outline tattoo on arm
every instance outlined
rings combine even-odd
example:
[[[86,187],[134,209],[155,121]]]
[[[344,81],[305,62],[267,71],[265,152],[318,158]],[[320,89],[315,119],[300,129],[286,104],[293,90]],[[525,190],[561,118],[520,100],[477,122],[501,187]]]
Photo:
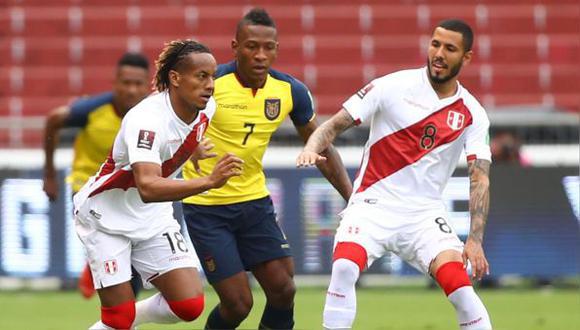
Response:
[[[471,225],[469,237],[482,243],[489,210],[489,177],[490,161],[477,159],[469,163],[468,168],[470,180],[470,201],[469,206],[471,218]]]
[[[336,137],[339,134],[354,125],[354,120],[346,110],[343,109],[330,119],[325,122],[310,136],[304,150],[308,150],[320,153],[329,147]]]

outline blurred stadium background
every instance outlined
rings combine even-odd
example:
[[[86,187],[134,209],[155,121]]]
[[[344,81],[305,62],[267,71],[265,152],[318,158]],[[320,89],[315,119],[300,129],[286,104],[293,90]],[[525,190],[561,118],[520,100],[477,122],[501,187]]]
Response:
[[[237,21],[251,5],[264,6],[274,18],[279,29],[280,52],[275,68],[289,72],[305,82],[314,94],[320,122],[334,113],[345,99],[373,78],[396,70],[424,65],[431,27],[442,18],[459,17],[470,23],[476,32],[475,59],[465,70],[461,81],[484,105],[492,122],[491,139],[495,163],[492,170],[492,200],[485,245],[493,273],[483,284],[497,289],[483,292],[484,302],[489,296],[491,316],[513,310],[515,314],[502,316],[497,329],[580,329],[580,237],[579,138],[580,90],[580,6],[577,0],[283,0],[261,1],[223,0],[0,0],[0,43],[4,59],[0,65],[0,225],[0,306],[37,306],[74,304],[82,299],[68,292],[36,293],[33,289],[52,290],[70,288],[84,263],[83,251],[73,232],[69,201],[65,198],[51,205],[42,191],[42,135],[45,115],[53,108],[82,95],[109,91],[115,62],[126,50],[141,51],[154,61],[166,41],[192,36],[210,46],[220,64],[231,59],[230,43]],[[333,235],[342,201],[316,171],[292,169],[300,144],[289,122],[275,136],[265,161],[270,179],[268,183],[284,228],[295,250],[299,286],[326,286]],[[360,310],[375,304],[396,311],[393,300],[407,297],[392,286],[413,286],[409,308],[422,303],[422,297],[439,294],[429,288],[433,284],[393,257],[386,257],[361,279],[361,287],[390,286],[383,296],[363,289]],[[417,315],[403,309],[404,320],[392,323],[380,312],[358,316],[376,323],[358,323],[361,329],[447,329],[452,319],[432,320],[431,314]],[[467,207],[468,189],[465,166],[461,163],[445,193],[455,229],[463,237],[468,231]],[[362,126],[341,137],[337,145],[351,174],[355,173],[368,129]],[[66,312],[52,323],[41,322],[24,328],[51,329],[72,323],[71,329],[87,326],[98,315],[95,303],[80,305],[83,312],[71,311],[70,323]],[[311,308],[297,307],[297,326],[318,329],[323,290],[307,289],[305,294],[316,298],[301,300],[320,302]],[[66,131],[55,159],[63,179],[72,159],[70,145],[75,131]],[[22,328],[22,323],[10,323],[19,314],[3,307],[0,313],[0,329]],[[453,316],[442,296],[438,298],[443,315]],[[300,320],[302,310],[306,314],[316,311],[313,322]],[[545,288],[559,288],[550,297]],[[78,316],[86,316],[84,323],[78,323]],[[517,306],[527,307],[519,315]]]

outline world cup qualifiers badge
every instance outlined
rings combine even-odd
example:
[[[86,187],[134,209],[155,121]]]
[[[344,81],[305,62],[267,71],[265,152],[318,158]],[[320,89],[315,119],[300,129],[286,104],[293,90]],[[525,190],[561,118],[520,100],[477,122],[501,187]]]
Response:
[[[270,120],[275,120],[280,114],[281,104],[281,100],[277,98],[276,99],[270,98],[265,100],[265,117]]]

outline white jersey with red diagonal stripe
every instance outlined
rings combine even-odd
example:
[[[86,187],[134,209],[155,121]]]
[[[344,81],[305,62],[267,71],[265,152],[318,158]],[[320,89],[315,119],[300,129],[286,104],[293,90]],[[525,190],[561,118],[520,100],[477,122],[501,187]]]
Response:
[[[371,203],[381,203],[405,210],[419,210],[431,207],[442,207],[441,195],[458,162],[461,153],[465,152],[467,159],[491,159],[488,137],[489,121],[484,109],[474,97],[458,83],[456,95],[443,99],[439,98],[429,82],[426,67],[418,69],[399,71],[374,80],[346,101],[343,105],[357,123],[370,122],[369,138],[366,144],[360,168],[354,183],[351,202],[360,201]]]
[[[131,165],[140,162],[158,163],[162,168],[162,176],[168,178],[176,178],[184,164],[190,157],[200,141],[215,111],[215,102],[212,97],[205,108],[199,112],[193,123],[187,124],[180,119],[173,110],[167,91],[149,96],[129,111],[125,116],[109,156],[97,174],[90,179],[74,197],[75,213],[80,220],[93,222],[101,230],[108,233],[123,235],[137,239],[145,239],[159,232],[159,228],[165,228],[168,221],[173,221],[173,213],[172,202],[147,203],[143,202],[136,187]]]

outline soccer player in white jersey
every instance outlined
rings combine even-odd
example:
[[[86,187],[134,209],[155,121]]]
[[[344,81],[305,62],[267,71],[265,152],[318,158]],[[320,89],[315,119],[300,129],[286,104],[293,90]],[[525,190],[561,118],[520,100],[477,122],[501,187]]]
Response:
[[[189,157],[197,160],[215,156],[210,150],[212,146],[203,136],[216,107],[212,97],[214,86],[213,76],[216,70],[216,61],[207,47],[192,40],[177,40],[168,44],[159,56],[155,81],[158,92],[146,98],[126,114],[109,156],[96,175],[92,177],[74,197],[76,229],[86,251],[95,285],[101,301],[101,320],[94,324],[90,329],[128,329],[143,323],[174,323],[180,321],[192,321],[200,315],[204,306],[204,298],[194,253],[189,249],[180,233],[180,226],[174,218],[171,202],[221,186],[231,177],[240,174],[242,160],[230,154],[223,156],[208,176],[190,180],[175,180],[176,175]],[[130,284],[131,264],[139,272],[146,286],[153,285],[161,292],[136,304]]]
[[[461,329],[491,329],[491,322],[485,307],[472,288],[466,269],[467,263],[471,263],[473,277],[479,279],[490,272],[482,244],[489,203],[489,171],[491,160],[487,138],[489,123],[485,111],[475,98],[457,82],[460,69],[471,61],[473,37],[471,27],[459,20],[447,20],[440,23],[433,31],[428,50],[427,67],[396,72],[374,80],[345,102],[342,109],[313,133],[303,151],[297,158],[297,167],[311,166],[326,159],[319,154],[342,132],[362,122],[370,122],[370,134],[365,148],[360,170],[353,186],[353,192],[336,233],[331,280],[327,294],[322,324],[328,329],[347,329],[352,327],[356,312],[355,284],[361,272],[388,251],[393,252],[424,274],[429,274],[437,281],[456,310],[458,322]],[[471,228],[464,246],[447,222],[448,216],[440,196],[463,151],[466,155],[470,180],[470,202]]]

